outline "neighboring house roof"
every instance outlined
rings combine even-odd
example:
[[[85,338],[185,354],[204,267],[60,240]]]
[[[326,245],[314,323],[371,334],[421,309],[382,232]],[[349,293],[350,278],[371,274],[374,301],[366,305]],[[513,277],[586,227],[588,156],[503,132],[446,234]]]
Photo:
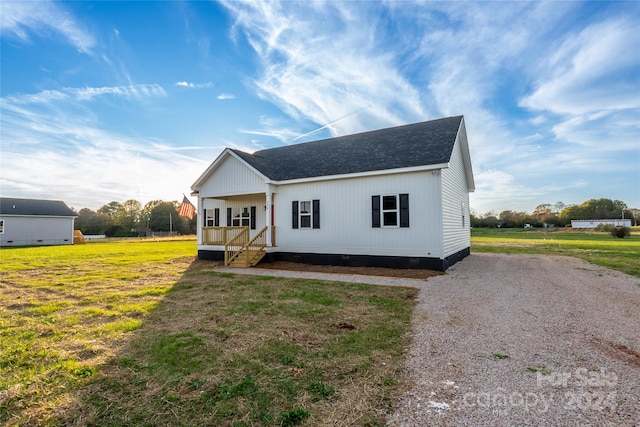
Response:
[[[251,166],[270,179],[277,181],[366,172],[410,167],[443,164],[449,162],[454,144],[460,127],[463,116],[452,117],[321,140],[258,151],[251,154],[235,149],[231,150]]]
[[[63,201],[49,200],[14,198],[0,197],[0,215],[33,216],[38,216],[77,217],[77,214],[70,209]]]

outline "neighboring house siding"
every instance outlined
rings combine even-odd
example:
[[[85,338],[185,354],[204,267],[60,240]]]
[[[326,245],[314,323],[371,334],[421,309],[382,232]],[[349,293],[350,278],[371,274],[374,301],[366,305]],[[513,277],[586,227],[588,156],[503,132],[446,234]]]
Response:
[[[277,229],[278,251],[287,252],[329,254],[403,256],[440,258],[441,254],[439,203],[435,202],[439,189],[439,177],[429,171],[325,181],[321,182],[279,185],[277,189],[275,218]],[[409,194],[409,206],[410,226],[406,228],[372,228],[372,214],[371,196],[376,195],[394,195]],[[292,202],[320,200],[320,229],[292,229]]]
[[[0,219],[4,221],[3,233],[0,236],[0,246],[23,246],[56,245],[73,244],[74,218],[69,216],[64,218],[58,217],[18,216],[2,216]]]
[[[200,197],[222,196],[233,195],[259,193],[264,193],[265,189],[265,180],[251,169],[232,156],[227,156],[220,165],[207,180],[200,190]]]
[[[574,228],[597,228],[601,224],[607,224],[615,226],[621,226],[632,227],[631,219],[595,219],[593,220],[571,220],[571,226]]]
[[[449,164],[448,168],[442,170],[442,206],[443,218],[442,222],[443,238],[443,247],[444,257],[451,255],[470,247],[469,204],[469,196],[460,143],[456,140]]]

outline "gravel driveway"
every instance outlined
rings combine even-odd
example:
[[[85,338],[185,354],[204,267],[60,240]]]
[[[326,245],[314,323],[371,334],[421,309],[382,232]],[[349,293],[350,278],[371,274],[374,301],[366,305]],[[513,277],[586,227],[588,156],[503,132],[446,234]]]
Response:
[[[396,412],[387,419],[390,426],[500,426],[504,425],[559,426],[640,426],[640,279],[568,257],[491,254],[473,254],[449,270],[446,275],[431,278],[420,287],[419,302],[413,318],[413,339],[407,364],[411,388],[398,403]]]

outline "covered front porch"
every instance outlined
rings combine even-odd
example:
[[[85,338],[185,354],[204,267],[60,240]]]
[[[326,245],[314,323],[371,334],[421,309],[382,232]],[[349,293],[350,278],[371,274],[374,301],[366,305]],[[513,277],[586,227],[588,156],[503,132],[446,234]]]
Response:
[[[202,227],[202,241],[201,245],[207,245],[220,246],[228,243],[242,233],[251,234],[251,229],[247,226],[232,226],[228,227],[224,226],[214,226],[210,227]],[[269,231],[269,227],[266,227],[265,238],[265,242],[266,246],[273,247],[277,246],[276,241],[276,226],[271,226]],[[267,232],[270,233],[270,241],[266,237]]]
[[[199,253],[206,252],[214,259],[224,260],[225,265],[248,267],[259,262],[266,252],[266,248],[276,247],[276,227],[274,222],[273,193],[265,193],[218,197],[200,197],[198,209],[200,225],[197,238]]]

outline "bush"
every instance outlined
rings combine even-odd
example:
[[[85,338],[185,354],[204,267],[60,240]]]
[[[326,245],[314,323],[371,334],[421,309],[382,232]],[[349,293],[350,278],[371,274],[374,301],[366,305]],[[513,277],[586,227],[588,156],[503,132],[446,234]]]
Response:
[[[611,233],[617,228],[611,224],[608,224],[600,223],[596,228],[597,231],[599,231]]]
[[[622,227],[618,226],[620,227],[616,227],[612,230],[611,231],[611,235],[615,237],[622,238],[630,236],[631,231],[630,227]]]
[[[105,233],[105,237],[114,237],[116,234],[117,233],[123,230],[123,229],[121,226],[117,225],[113,225],[105,230],[104,235]]]

